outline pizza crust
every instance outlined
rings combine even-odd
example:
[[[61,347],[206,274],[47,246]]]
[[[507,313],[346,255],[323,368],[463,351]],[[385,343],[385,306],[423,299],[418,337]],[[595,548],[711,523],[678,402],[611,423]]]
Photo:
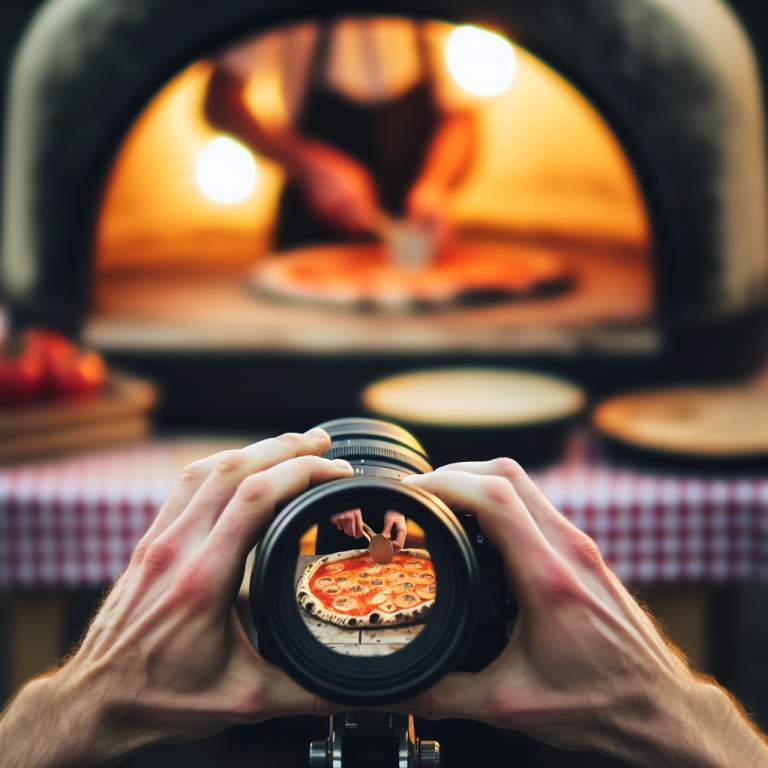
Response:
[[[372,599],[377,602],[376,607],[368,613],[360,616],[348,616],[326,608],[311,592],[309,587],[312,577],[321,566],[331,563],[336,563],[364,556],[368,553],[368,549],[356,549],[322,556],[305,567],[297,583],[296,594],[298,604],[311,615],[323,621],[342,627],[368,629],[384,626],[399,626],[423,621],[429,614],[434,604],[434,598],[426,602],[422,602],[414,608],[406,607],[410,599],[402,597],[407,594],[414,595],[419,600],[424,599],[416,593],[422,584],[410,579],[408,572],[404,570],[399,582],[391,583],[382,579],[382,584],[373,586],[392,590],[392,594],[376,593]],[[406,557],[431,560],[429,552],[419,549],[403,549],[397,554]],[[398,594],[394,588],[400,588],[402,584],[409,584],[411,589],[403,588]],[[369,569],[372,573],[376,566]]]

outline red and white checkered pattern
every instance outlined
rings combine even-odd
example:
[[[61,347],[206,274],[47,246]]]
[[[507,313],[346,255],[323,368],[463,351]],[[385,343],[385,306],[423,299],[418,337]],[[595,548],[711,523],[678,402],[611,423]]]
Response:
[[[536,474],[535,479],[559,509],[596,540],[605,557],[622,579],[640,584],[684,580],[716,581],[756,579],[768,581],[768,475],[710,478],[618,467],[591,454],[589,442],[577,438],[563,463]],[[111,582],[122,571],[137,540],[148,527],[156,511],[184,464],[221,448],[223,444],[205,440],[155,440],[130,448],[0,470],[0,586],[58,586],[97,585]]]

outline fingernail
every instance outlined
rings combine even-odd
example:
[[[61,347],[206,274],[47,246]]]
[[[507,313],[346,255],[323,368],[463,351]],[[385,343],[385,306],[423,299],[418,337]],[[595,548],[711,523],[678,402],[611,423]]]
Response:
[[[314,427],[304,433],[307,438],[314,439],[323,439],[328,437],[326,432],[322,428],[318,427]]]
[[[332,463],[341,469],[344,469],[351,472],[352,468],[351,464],[347,461],[343,459],[335,459]]]

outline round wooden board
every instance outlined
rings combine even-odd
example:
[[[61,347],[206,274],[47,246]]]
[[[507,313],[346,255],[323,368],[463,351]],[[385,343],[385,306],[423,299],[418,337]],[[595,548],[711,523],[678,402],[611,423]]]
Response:
[[[558,292],[567,289],[572,281],[571,270],[555,251],[544,247],[493,241],[458,241],[430,265],[420,268],[394,264],[384,244],[353,244],[321,245],[297,249],[268,258],[253,271],[252,280],[255,287],[269,295],[290,300],[337,307],[363,307],[382,311],[437,308],[467,301],[516,299]]]
[[[746,385],[715,387],[679,387],[626,394],[603,401],[593,411],[593,424],[601,433],[630,447],[694,458],[750,458],[768,454],[768,388]]]
[[[585,396],[582,390],[566,380],[538,372],[498,368],[447,368],[412,372],[384,378],[369,385],[362,394],[363,405],[373,413],[409,423],[448,428],[487,428],[494,429],[533,425],[573,417],[584,407]]]

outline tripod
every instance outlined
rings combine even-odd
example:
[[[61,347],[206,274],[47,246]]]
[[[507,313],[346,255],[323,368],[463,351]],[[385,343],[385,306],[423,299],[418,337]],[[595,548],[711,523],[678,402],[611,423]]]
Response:
[[[309,749],[309,768],[440,768],[440,747],[437,741],[416,739],[412,716],[386,712],[364,711],[351,711],[329,717],[329,738],[311,742]]]

